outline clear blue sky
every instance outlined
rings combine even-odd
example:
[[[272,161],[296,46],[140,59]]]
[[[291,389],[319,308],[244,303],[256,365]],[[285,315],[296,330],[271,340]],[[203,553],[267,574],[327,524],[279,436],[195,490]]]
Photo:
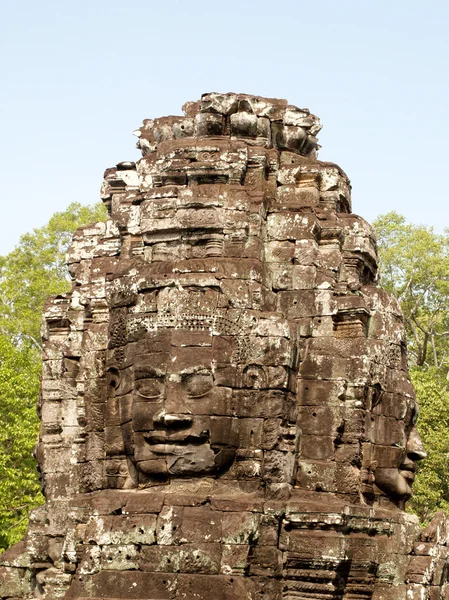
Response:
[[[180,113],[182,104],[208,91],[235,91],[284,98],[319,115],[323,124],[320,159],[338,162],[353,180],[353,211],[371,220],[385,211],[396,210],[415,223],[432,224],[439,230],[449,225],[448,163],[449,125],[449,1],[379,0],[253,1],[204,2],[135,0],[16,1],[3,3],[0,28],[1,104],[0,118],[2,185],[2,230],[0,254],[9,253],[23,233],[44,224],[55,211],[63,210],[71,201],[97,202],[104,169],[122,160],[138,158],[132,131],[146,118]]]

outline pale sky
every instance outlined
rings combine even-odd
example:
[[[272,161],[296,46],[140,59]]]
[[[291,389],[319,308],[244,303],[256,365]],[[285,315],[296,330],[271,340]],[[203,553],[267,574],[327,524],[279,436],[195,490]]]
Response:
[[[288,99],[291,104],[309,109],[322,119],[320,159],[339,163],[353,181],[353,211],[371,221],[379,214],[395,209],[412,222],[433,225],[439,231],[449,225],[448,163],[449,113],[449,1],[381,0],[370,2],[359,0],[287,0],[275,2],[247,0],[219,2],[124,0],[18,0],[3,3],[0,30],[1,105],[0,118],[2,181],[2,230],[0,255],[11,251],[22,234],[46,223],[54,212],[64,210],[70,202],[97,202],[104,169],[124,160],[138,159],[133,132],[145,118],[181,113],[182,104],[210,91],[240,92]]]

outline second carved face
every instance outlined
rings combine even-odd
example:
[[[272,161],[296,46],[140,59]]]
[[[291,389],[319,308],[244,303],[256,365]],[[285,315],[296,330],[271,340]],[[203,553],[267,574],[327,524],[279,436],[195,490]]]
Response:
[[[412,388],[411,395],[406,396],[398,393],[379,393],[379,401],[371,411],[370,422],[370,434],[373,444],[372,457],[374,469],[374,483],[376,487],[399,507],[404,509],[405,504],[412,494],[412,488],[419,461],[425,458],[426,454],[416,426],[418,415],[418,408]]]

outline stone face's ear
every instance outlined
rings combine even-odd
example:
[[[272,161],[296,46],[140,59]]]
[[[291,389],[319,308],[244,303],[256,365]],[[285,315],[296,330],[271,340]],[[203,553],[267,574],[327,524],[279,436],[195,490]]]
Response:
[[[247,388],[258,389],[263,389],[267,388],[267,375],[263,366],[254,364],[246,366],[243,372],[243,387]]]
[[[384,392],[381,384],[377,382],[370,386],[368,390],[368,406],[372,410],[382,402]]]
[[[115,367],[109,367],[106,372],[106,378],[108,389],[111,395],[115,396],[116,392],[119,387],[121,380],[120,371]]]

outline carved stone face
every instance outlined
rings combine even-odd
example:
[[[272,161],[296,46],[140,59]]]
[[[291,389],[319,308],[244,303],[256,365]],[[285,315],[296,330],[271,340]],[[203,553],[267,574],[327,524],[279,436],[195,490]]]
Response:
[[[412,486],[417,468],[417,462],[423,459],[426,455],[416,425],[418,414],[418,408],[414,396],[404,396],[397,393],[389,394],[380,391],[379,403],[372,409],[371,418],[372,438],[374,442],[373,451],[374,482],[376,487],[402,509],[412,494]]]
[[[126,453],[140,474],[159,477],[172,476],[176,477],[215,474],[227,469],[232,464],[239,441],[239,420],[233,413],[231,405],[231,389],[224,385],[223,372],[232,379],[235,368],[231,364],[235,345],[231,339],[212,335],[207,331],[191,331],[168,328],[149,333],[137,341],[127,345],[124,368],[109,370],[116,396],[120,397],[121,426]]]
[[[244,480],[255,489],[264,481],[268,484],[292,484],[297,448],[295,383],[296,346],[287,321],[269,314],[236,311],[182,312],[176,311],[138,312],[119,307],[114,310],[111,320],[108,366],[108,424],[106,450],[112,479],[119,468],[119,477],[126,476],[125,469],[131,478],[119,483],[126,487],[183,477],[226,476],[225,480]],[[148,297],[143,295],[137,299],[139,308],[148,305]],[[175,299],[173,305],[179,309],[180,301]],[[119,487],[111,478],[110,487]]]

